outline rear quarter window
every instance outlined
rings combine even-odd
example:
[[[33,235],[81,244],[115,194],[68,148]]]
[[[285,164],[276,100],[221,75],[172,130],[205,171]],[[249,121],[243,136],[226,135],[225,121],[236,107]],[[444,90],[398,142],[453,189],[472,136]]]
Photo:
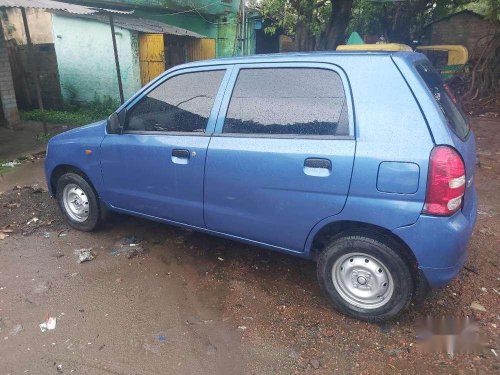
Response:
[[[440,75],[429,62],[418,63],[415,67],[417,71],[424,81],[444,115],[450,128],[457,136],[463,140],[469,135],[470,127],[466,118],[457,99],[448,85],[444,83]]]

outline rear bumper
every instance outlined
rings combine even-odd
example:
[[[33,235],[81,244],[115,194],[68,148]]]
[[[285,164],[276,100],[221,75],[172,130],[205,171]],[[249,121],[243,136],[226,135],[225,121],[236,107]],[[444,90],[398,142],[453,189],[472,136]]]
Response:
[[[437,217],[421,215],[415,224],[395,229],[394,233],[404,240],[413,252],[418,262],[419,267],[431,287],[440,287],[445,285],[457,275],[463,266],[467,258],[467,247],[474,228],[477,216],[477,198],[474,190],[470,209],[466,212],[461,211],[450,217]]]

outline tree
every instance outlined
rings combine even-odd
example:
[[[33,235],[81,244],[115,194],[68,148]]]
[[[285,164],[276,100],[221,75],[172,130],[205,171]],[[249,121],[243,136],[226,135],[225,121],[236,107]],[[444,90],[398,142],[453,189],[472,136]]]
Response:
[[[273,32],[279,27],[289,34],[294,36],[297,51],[330,50],[335,49],[337,45],[342,43],[345,38],[345,33],[350,20],[353,0],[263,0],[253,2],[253,6],[261,11],[264,17],[272,20],[273,25],[267,28],[267,32]]]
[[[396,42],[410,44],[414,40],[419,38],[424,27],[431,22],[456,12],[469,3],[476,3],[483,0],[413,0],[388,2],[376,2],[369,0],[355,0],[353,5],[352,18],[347,32],[357,31],[362,35],[382,35],[391,42]]]

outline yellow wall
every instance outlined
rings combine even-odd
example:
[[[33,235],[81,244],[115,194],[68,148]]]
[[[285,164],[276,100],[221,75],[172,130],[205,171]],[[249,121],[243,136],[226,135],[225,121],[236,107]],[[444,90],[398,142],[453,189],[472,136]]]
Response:
[[[53,43],[52,26],[52,17],[51,13],[37,9],[27,9],[26,11],[31,38],[33,43],[36,44]],[[6,20],[4,16],[0,17],[4,33],[6,40],[15,39],[18,44],[26,44],[26,37],[21,12],[21,10],[17,8],[8,8],[3,11],[3,14],[7,16]]]

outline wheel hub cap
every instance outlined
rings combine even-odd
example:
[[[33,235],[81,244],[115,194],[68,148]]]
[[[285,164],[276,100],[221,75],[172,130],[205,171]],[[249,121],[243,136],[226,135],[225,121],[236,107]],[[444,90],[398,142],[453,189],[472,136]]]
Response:
[[[340,257],[334,264],[332,268],[332,280],[335,287],[340,296],[349,303],[357,307],[365,309],[373,309],[378,308],[386,304],[390,299],[394,290],[394,285],[392,276],[385,265],[381,261],[370,255],[359,253],[351,253]]]
[[[72,219],[79,222],[84,222],[89,216],[90,209],[89,204],[88,198],[84,191],[76,184],[69,184],[64,187],[63,194],[63,202],[65,210],[70,217]]]

